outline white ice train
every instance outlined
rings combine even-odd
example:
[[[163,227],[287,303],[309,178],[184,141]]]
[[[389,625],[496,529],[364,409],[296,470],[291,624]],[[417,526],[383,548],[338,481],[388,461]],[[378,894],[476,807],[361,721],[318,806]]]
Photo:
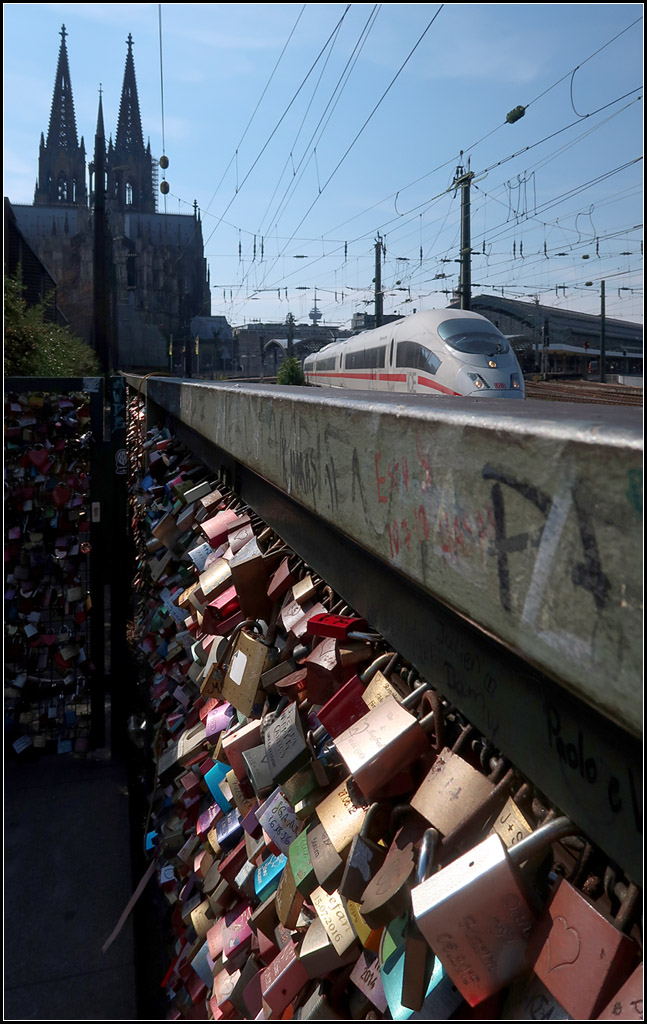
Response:
[[[439,309],[419,312],[383,326],[328,345],[303,360],[307,383],[383,392],[524,399],[525,395],[524,379],[516,356],[503,334],[489,321],[478,313],[457,309]]]

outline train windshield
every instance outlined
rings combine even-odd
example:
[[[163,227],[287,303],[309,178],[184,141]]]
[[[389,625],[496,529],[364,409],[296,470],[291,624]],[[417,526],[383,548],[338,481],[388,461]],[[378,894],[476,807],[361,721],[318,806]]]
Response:
[[[456,318],[442,322],[438,328],[439,335],[449,346],[463,353],[489,355],[504,354],[509,352],[509,346],[504,336],[490,322],[467,318]]]

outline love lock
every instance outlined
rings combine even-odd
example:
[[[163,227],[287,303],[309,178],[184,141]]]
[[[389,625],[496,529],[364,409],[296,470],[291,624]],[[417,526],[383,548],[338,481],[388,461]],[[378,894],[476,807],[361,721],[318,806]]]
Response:
[[[559,839],[577,832],[577,828],[566,818],[558,818],[507,850],[496,833],[412,890],[411,897],[414,916],[423,935],[468,1003],[473,1007],[500,991],[525,970],[528,942],[536,921],[533,900],[518,866]]]

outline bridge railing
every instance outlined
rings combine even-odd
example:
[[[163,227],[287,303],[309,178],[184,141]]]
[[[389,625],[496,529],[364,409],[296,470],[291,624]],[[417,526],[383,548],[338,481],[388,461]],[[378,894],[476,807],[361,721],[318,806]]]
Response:
[[[149,423],[167,422],[177,437],[233,487],[273,529],[545,793],[633,877],[641,875],[642,571],[642,441],[640,409],[544,403],[446,399],[432,403],[418,396],[339,394],[313,389],[131,377],[126,383],[146,397]]]

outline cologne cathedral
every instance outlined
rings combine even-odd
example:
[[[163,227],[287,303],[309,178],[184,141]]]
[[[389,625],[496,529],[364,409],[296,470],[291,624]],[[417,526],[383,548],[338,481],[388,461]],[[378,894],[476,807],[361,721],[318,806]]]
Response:
[[[188,343],[192,318],[210,316],[210,288],[204,252],[201,221],[196,203],[192,215],[157,213],[157,162],[151,155],[150,143],[144,144],[135,73],[132,36],[128,35],[125,67],[116,134],[106,142],[101,94],[99,100],[93,159],[87,166],[84,138],[78,138],[66,43],[66,31],[63,25],[47,138],[41,133],[37,178],[33,206],[11,204],[18,228],[57,284],[56,302],[74,332],[93,345],[93,279],[94,213],[103,175],[109,258],[110,304],[108,319],[116,365],[120,368],[139,369],[167,368],[171,338],[177,348]]]

